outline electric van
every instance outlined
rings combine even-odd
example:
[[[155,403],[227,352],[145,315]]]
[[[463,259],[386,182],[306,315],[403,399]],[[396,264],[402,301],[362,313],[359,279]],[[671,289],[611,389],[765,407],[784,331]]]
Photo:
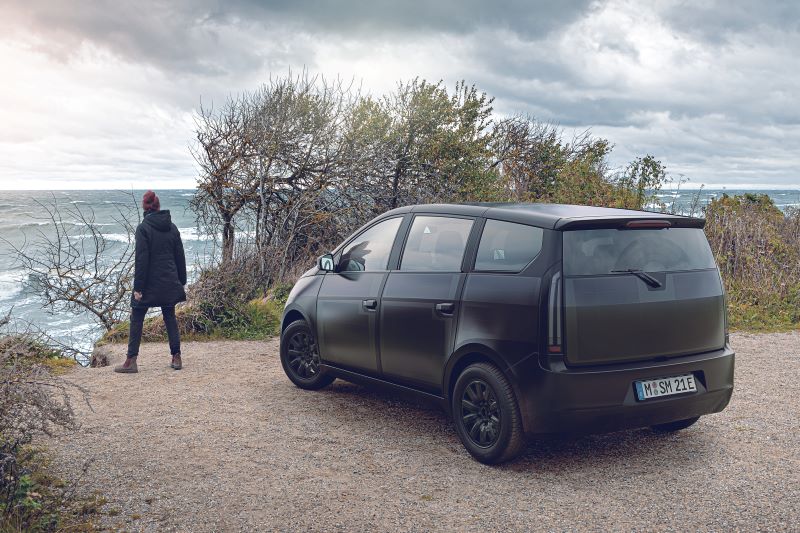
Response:
[[[728,343],[725,295],[720,275],[703,231],[704,219],[639,211],[557,204],[477,204],[473,205],[414,205],[391,210],[363,226],[298,280],[288,298],[281,325],[280,358],[288,378],[301,389],[321,389],[337,378],[354,382],[381,384],[433,398],[450,414],[462,444],[479,461],[491,464],[509,460],[522,451],[529,436],[546,433],[603,432],[650,426],[658,431],[676,431],[694,424],[699,417],[725,409],[733,392],[734,354]]]

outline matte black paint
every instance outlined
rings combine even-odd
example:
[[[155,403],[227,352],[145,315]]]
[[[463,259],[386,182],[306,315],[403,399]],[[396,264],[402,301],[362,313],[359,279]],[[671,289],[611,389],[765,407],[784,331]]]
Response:
[[[374,375],[378,374],[378,360],[376,356],[377,324],[377,309],[369,307],[367,300],[379,300],[382,285],[387,276],[387,272],[344,272],[325,274],[317,299],[317,333],[319,341],[321,358],[348,368],[365,371]]]
[[[384,214],[362,227],[333,252],[336,258],[348,241],[370,226],[390,216],[403,216],[386,272],[325,273],[314,267],[303,275],[290,294],[284,314],[283,327],[299,317],[307,320],[318,336],[323,369],[346,380],[381,384],[436,399],[446,410],[453,381],[467,362],[490,361],[497,365],[511,382],[522,411],[525,433],[607,431],[658,424],[721,411],[728,404],[733,388],[734,354],[725,343],[722,287],[716,270],[654,275],[666,285],[659,294],[648,293],[649,287],[633,275],[564,280],[565,355],[546,353],[547,303],[551,277],[561,269],[561,229],[621,227],[629,220],[667,219],[675,227],[702,227],[705,221],[689,217],[579,206],[483,204],[479,205],[427,205],[403,207]],[[475,218],[461,273],[397,271],[402,248],[412,217],[417,214],[440,214]],[[545,229],[542,252],[519,273],[472,272],[474,258],[485,218],[528,224]],[[634,380],[671,376],[693,372],[699,385],[697,393],[638,402],[633,391]],[[626,320],[633,338],[620,344],[610,330]],[[632,299],[634,293],[660,308],[651,313]],[[436,310],[436,305],[453,303],[453,317]],[[365,309],[364,300],[377,300],[376,310]],[[580,294],[580,306],[575,307],[575,294]]]
[[[466,275],[461,273],[421,272],[408,272],[394,271],[389,274],[380,302],[380,359],[384,376],[403,382],[420,385],[434,392],[441,392],[441,381],[445,364],[452,351],[456,328],[459,294]]]
[[[652,288],[633,275],[617,275],[565,278],[566,354],[570,364],[590,364],[700,353],[722,348],[725,343],[723,290],[717,269],[698,271],[653,274],[661,283],[661,288]]]

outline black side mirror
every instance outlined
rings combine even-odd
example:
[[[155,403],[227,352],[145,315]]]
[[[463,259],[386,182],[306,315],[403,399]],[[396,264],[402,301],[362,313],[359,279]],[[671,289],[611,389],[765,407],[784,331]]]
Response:
[[[327,272],[331,272],[335,270],[335,265],[334,258],[332,254],[328,253],[323,255],[318,258],[318,266],[321,271]]]

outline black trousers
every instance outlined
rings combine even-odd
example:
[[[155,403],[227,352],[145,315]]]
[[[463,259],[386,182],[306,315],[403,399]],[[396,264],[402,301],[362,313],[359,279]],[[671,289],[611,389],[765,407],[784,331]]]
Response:
[[[138,355],[143,329],[143,324],[148,308],[133,308],[131,314],[127,357],[137,357]],[[172,355],[180,355],[181,351],[180,346],[180,336],[174,307],[161,307],[163,319],[168,334],[170,350]]]

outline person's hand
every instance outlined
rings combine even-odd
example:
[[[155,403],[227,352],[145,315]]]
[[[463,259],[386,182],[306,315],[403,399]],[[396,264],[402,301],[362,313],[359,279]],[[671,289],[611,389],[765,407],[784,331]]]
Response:
[[[134,291],[133,295],[135,300],[138,302],[139,300],[140,302],[143,296],[141,292],[135,291]]]

